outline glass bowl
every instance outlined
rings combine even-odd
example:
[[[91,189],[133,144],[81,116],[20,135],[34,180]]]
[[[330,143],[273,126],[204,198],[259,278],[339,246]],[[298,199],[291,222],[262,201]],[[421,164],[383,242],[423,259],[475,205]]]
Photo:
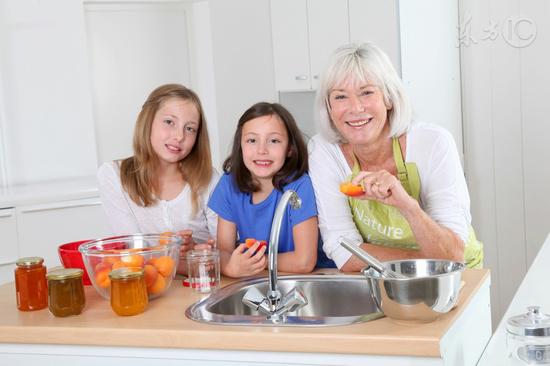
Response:
[[[110,282],[109,273],[113,270],[124,267],[140,267],[144,269],[149,299],[159,297],[169,288],[174,277],[179,259],[179,253],[182,240],[180,236],[170,233],[161,234],[137,234],[94,240],[83,244],[78,248],[83,257],[85,267],[94,288],[106,299],[110,299]]]

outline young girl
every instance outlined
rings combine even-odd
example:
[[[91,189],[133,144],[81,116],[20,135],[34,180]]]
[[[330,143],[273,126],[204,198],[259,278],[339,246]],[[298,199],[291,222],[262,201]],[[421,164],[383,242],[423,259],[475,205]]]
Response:
[[[136,122],[133,141],[134,155],[123,160],[105,163],[99,168],[98,176],[101,199],[112,230],[115,235],[139,233],[159,233],[169,231],[178,233],[185,239],[181,254],[188,250],[193,242],[205,243],[216,234],[217,215],[205,205],[219,175],[212,167],[207,127],[200,101],[195,93],[182,85],[168,84],[159,87],[152,92],[144,104]]]
[[[217,237],[221,258],[221,269],[224,274],[231,277],[239,277],[253,275],[262,271],[266,266],[266,247],[259,247],[259,240],[268,241],[275,209],[284,191],[291,189],[297,192],[302,201],[302,207],[296,210],[287,207],[280,234],[278,262],[278,270],[288,272],[309,272],[314,268],[317,257],[318,236],[317,215],[314,195],[310,179],[306,173],[308,169],[307,149],[300,132],[291,114],[279,104],[257,103],[247,110],[239,120],[233,143],[232,153],[223,166],[225,172],[215,189],[208,205],[219,215]],[[248,238],[253,238],[258,241],[249,249],[243,242]]]

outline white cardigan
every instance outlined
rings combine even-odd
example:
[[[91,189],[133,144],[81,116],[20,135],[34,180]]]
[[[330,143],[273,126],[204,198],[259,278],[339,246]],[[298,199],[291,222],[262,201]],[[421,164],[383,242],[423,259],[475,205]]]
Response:
[[[199,208],[196,216],[192,216],[191,192],[187,184],[177,197],[169,201],[161,200],[149,207],[144,207],[137,205],[123,188],[121,184],[119,166],[115,161],[102,164],[98,171],[99,188],[104,210],[107,216],[113,235],[121,235],[137,233],[159,233],[167,231],[175,232],[181,230],[188,229],[193,230],[193,237],[196,242],[203,242],[210,238],[216,238],[217,216],[207,205],[208,200],[219,179],[219,174],[214,170],[206,193],[200,197]]]
[[[469,194],[456,146],[451,134],[442,128],[435,125],[418,123],[413,125],[407,135],[406,162],[414,162],[418,168],[421,186],[420,197],[420,205],[427,214],[438,223],[454,231],[465,243],[468,236],[471,219]],[[352,255],[347,250],[340,246],[337,240],[341,235],[355,242],[364,242],[353,221],[351,212],[346,196],[339,192],[339,184],[345,181],[351,175],[351,170],[338,144],[330,143],[320,135],[316,135],[309,141],[309,172],[315,191],[320,230],[323,241],[323,249],[340,269]]]

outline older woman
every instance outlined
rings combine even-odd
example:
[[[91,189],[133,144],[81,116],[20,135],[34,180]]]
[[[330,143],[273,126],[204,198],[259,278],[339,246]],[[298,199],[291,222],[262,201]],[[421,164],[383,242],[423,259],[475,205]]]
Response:
[[[354,241],[364,249],[382,261],[411,258],[439,258],[466,262],[469,267],[479,267],[483,258],[482,245],[476,239],[470,225],[469,196],[464,176],[454,140],[448,132],[437,126],[412,122],[412,109],[401,82],[387,55],[371,43],[345,45],[335,51],[327,68],[322,76],[317,95],[321,133],[310,140],[310,174],[316,194],[320,229],[325,253],[342,271],[357,271],[364,267],[364,263],[340,246],[338,238],[343,236]],[[361,187],[357,196],[349,197],[339,191],[340,183],[350,182]]]

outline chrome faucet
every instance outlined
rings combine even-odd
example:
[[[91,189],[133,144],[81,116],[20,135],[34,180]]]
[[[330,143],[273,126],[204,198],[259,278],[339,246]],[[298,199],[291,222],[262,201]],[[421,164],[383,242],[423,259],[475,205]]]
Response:
[[[289,190],[283,194],[276,208],[272,223],[268,248],[268,260],[269,290],[264,297],[256,287],[251,287],[245,294],[242,300],[243,303],[253,309],[261,312],[268,316],[266,318],[274,323],[284,322],[287,313],[294,311],[308,304],[307,298],[296,288],[291,289],[282,297],[277,284],[277,260],[279,239],[280,231],[287,204],[290,204],[293,209],[297,209],[301,207],[301,200],[295,191]]]

